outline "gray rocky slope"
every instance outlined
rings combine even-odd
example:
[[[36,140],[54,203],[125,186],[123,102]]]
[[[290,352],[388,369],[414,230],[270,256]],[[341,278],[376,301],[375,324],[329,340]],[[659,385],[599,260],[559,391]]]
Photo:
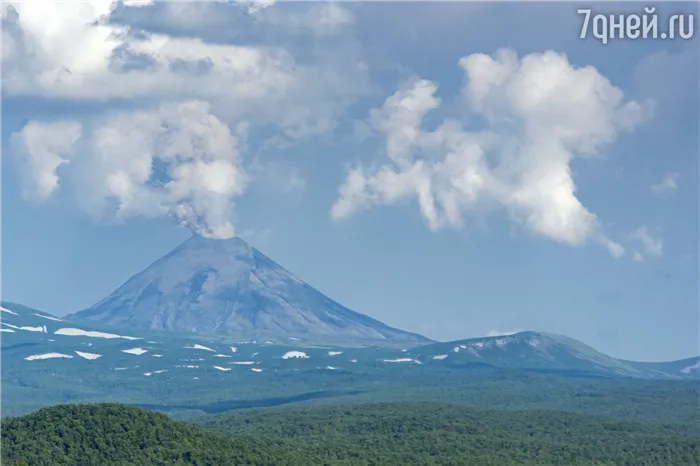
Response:
[[[367,316],[350,310],[316,290],[239,238],[219,240],[193,236],[164,257],[133,277],[106,298],[89,308],[73,315],[79,318],[125,327],[257,338],[290,338],[308,341],[383,344],[423,344],[431,341],[420,335],[393,328]]]

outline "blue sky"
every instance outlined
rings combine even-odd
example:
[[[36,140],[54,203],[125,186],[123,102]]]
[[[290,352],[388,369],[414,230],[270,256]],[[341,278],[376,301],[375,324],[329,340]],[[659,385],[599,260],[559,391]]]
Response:
[[[594,38],[580,39],[581,17],[576,3],[337,3],[216,3],[116,4],[105,2],[3,6],[2,197],[2,297],[60,315],[88,307],[195,232],[211,236],[239,235],[303,279],[345,305],[398,327],[444,341],[527,329],[567,334],[615,357],[643,360],[673,360],[700,353],[698,337],[698,103],[699,40],[617,40],[604,45]],[[660,21],[674,13],[698,14],[696,3],[658,5]],[[642,12],[645,4],[593,4],[594,12]]]

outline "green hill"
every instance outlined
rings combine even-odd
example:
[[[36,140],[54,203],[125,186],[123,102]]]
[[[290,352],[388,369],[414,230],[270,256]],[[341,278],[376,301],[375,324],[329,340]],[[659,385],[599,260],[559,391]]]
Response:
[[[6,419],[2,423],[2,464],[7,466],[25,463],[31,466],[52,466],[67,465],[96,466],[212,465],[283,465],[314,464],[318,460],[289,445],[282,446],[280,442],[250,438],[240,439],[197,428],[191,425],[173,420],[163,414],[117,404],[97,404],[93,405],[62,405],[43,409],[23,417]]]
[[[300,410],[277,409],[258,412],[238,412],[200,418],[196,425],[175,421],[162,414],[116,404],[84,405],[65,405],[47,408],[26,416],[4,420],[2,427],[2,464],[111,466],[150,465],[205,465],[218,466],[241,465],[456,465],[493,466],[518,465],[646,465],[687,466],[699,464],[700,447],[696,438],[641,424],[615,421],[569,413],[538,411],[492,411],[435,403],[388,403],[383,404],[350,405]]]

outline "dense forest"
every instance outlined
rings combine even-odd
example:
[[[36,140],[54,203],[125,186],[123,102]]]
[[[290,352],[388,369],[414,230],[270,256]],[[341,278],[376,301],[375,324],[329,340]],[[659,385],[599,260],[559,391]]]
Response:
[[[23,417],[4,419],[2,423],[2,465],[58,466],[63,465],[107,466],[156,465],[289,465],[313,464],[317,461],[293,445],[262,439],[232,437],[201,429],[183,422],[174,421],[165,415],[119,404],[97,404],[93,405],[62,405],[43,409]]]
[[[657,427],[566,413],[545,411],[497,411],[434,403],[413,403],[405,402],[288,409],[269,409],[258,412],[237,412],[206,416],[197,420],[195,425],[173,420],[163,414],[117,404],[54,406],[22,417],[5,419],[2,426],[2,465],[48,465],[213,465],[472,465],[644,465],[687,466],[700,464],[699,438]]]
[[[700,464],[700,446],[697,437],[687,436],[638,423],[616,421],[556,411],[516,411],[486,410],[439,403],[384,403],[363,405],[287,410],[257,413],[235,413],[206,417],[197,422],[202,426],[252,438],[269,437],[303,441],[306,450],[324,458],[327,462],[356,458],[358,462],[345,464],[473,464],[477,465],[504,464],[592,465],[597,464],[636,465],[687,465]]]

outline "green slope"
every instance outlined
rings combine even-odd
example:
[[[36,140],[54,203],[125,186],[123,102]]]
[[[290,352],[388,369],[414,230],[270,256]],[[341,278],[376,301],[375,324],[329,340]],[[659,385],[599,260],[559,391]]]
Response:
[[[356,462],[349,461],[341,464],[471,465],[537,464],[542,465],[700,465],[700,447],[697,438],[675,434],[667,430],[636,423],[621,422],[569,413],[545,411],[506,411],[484,410],[440,403],[388,403],[321,408],[267,411],[260,413],[233,413],[207,417],[198,421],[199,425],[238,435],[248,435],[253,438],[272,437],[303,442],[311,453],[322,456],[328,464],[353,458]]]
[[[23,462],[32,466],[79,465],[83,466],[180,465],[280,465],[313,464],[319,460],[290,444],[271,440],[225,436],[172,420],[165,415],[117,404],[96,405],[64,405],[47,408],[23,417],[2,420],[2,464],[10,466]]]
[[[175,421],[164,415],[116,404],[88,405],[64,405],[44,409],[27,416],[4,420],[2,428],[2,464],[111,466],[202,465],[222,466],[237,465],[462,465],[466,466],[545,465],[642,465],[688,466],[699,464],[700,447],[697,438],[675,434],[666,429],[559,412],[482,410],[438,403],[389,403],[339,406],[302,410],[279,410],[219,415],[200,419],[197,426]]]

